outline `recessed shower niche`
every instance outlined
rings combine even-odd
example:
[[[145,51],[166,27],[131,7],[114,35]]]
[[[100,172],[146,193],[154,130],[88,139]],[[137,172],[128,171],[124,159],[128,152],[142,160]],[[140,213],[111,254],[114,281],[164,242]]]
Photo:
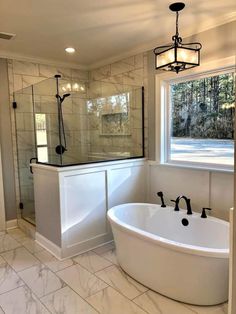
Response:
[[[144,148],[143,108],[144,90],[142,86],[134,86],[98,81],[80,81],[66,79],[56,75],[52,78],[44,80],[14,93],[17,148],[20,191],[20,199],[21,217],[34,224],[35,218],[33,183],[33,175],[30,168],[30,161],[55,167],[61,167],[114,160],[138,158],[144,156]]]

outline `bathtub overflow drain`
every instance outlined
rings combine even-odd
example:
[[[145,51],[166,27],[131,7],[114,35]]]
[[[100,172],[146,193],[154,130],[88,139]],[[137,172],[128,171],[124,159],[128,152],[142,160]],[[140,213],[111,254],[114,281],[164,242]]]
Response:
[[[186,218],[184,218],[182,219],[182,223],[184,226],[188,226],[189,222]]]

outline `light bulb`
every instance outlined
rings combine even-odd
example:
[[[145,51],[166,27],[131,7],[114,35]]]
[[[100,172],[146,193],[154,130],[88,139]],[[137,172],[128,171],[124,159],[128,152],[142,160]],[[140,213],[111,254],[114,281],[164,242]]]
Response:
[[[74,53],[75,51],[76,50],[72,47],[68,47],[64,49],[66,50],[65,51],[70,54]]]
[[[66,86],[67,91],[71,91],[71,84],[69,82]]]

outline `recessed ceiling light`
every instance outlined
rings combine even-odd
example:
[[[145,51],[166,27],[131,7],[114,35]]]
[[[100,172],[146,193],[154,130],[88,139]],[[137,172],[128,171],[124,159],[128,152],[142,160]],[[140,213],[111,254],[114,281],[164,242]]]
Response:
[[[65,51],[68,53],[74,53],[75,51],[76,50],[72,47],[68,47],[64,49],[66,50]]]

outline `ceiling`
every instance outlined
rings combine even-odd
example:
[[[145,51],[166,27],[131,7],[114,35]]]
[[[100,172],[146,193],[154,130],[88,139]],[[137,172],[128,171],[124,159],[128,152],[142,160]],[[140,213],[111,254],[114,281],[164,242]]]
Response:
[[[0,0],[0,32],[15,33],[16,37],[9,41],[0,39],[0,56],[50,61],[69,64],[89,68],[108,63],[133,54],[153,48],[158,45],[168,42],[175,31],[175,14],[167,8],[173,1],[158,0],[49,0]],[[235,19],[236,15],[236,5],[235,0],[187,0],[185,9],[180,13],[180,35],[185,36],[191,35]],[[67,55],[63,49],[69,46],[73,47],[78,51],[73,55]]]

